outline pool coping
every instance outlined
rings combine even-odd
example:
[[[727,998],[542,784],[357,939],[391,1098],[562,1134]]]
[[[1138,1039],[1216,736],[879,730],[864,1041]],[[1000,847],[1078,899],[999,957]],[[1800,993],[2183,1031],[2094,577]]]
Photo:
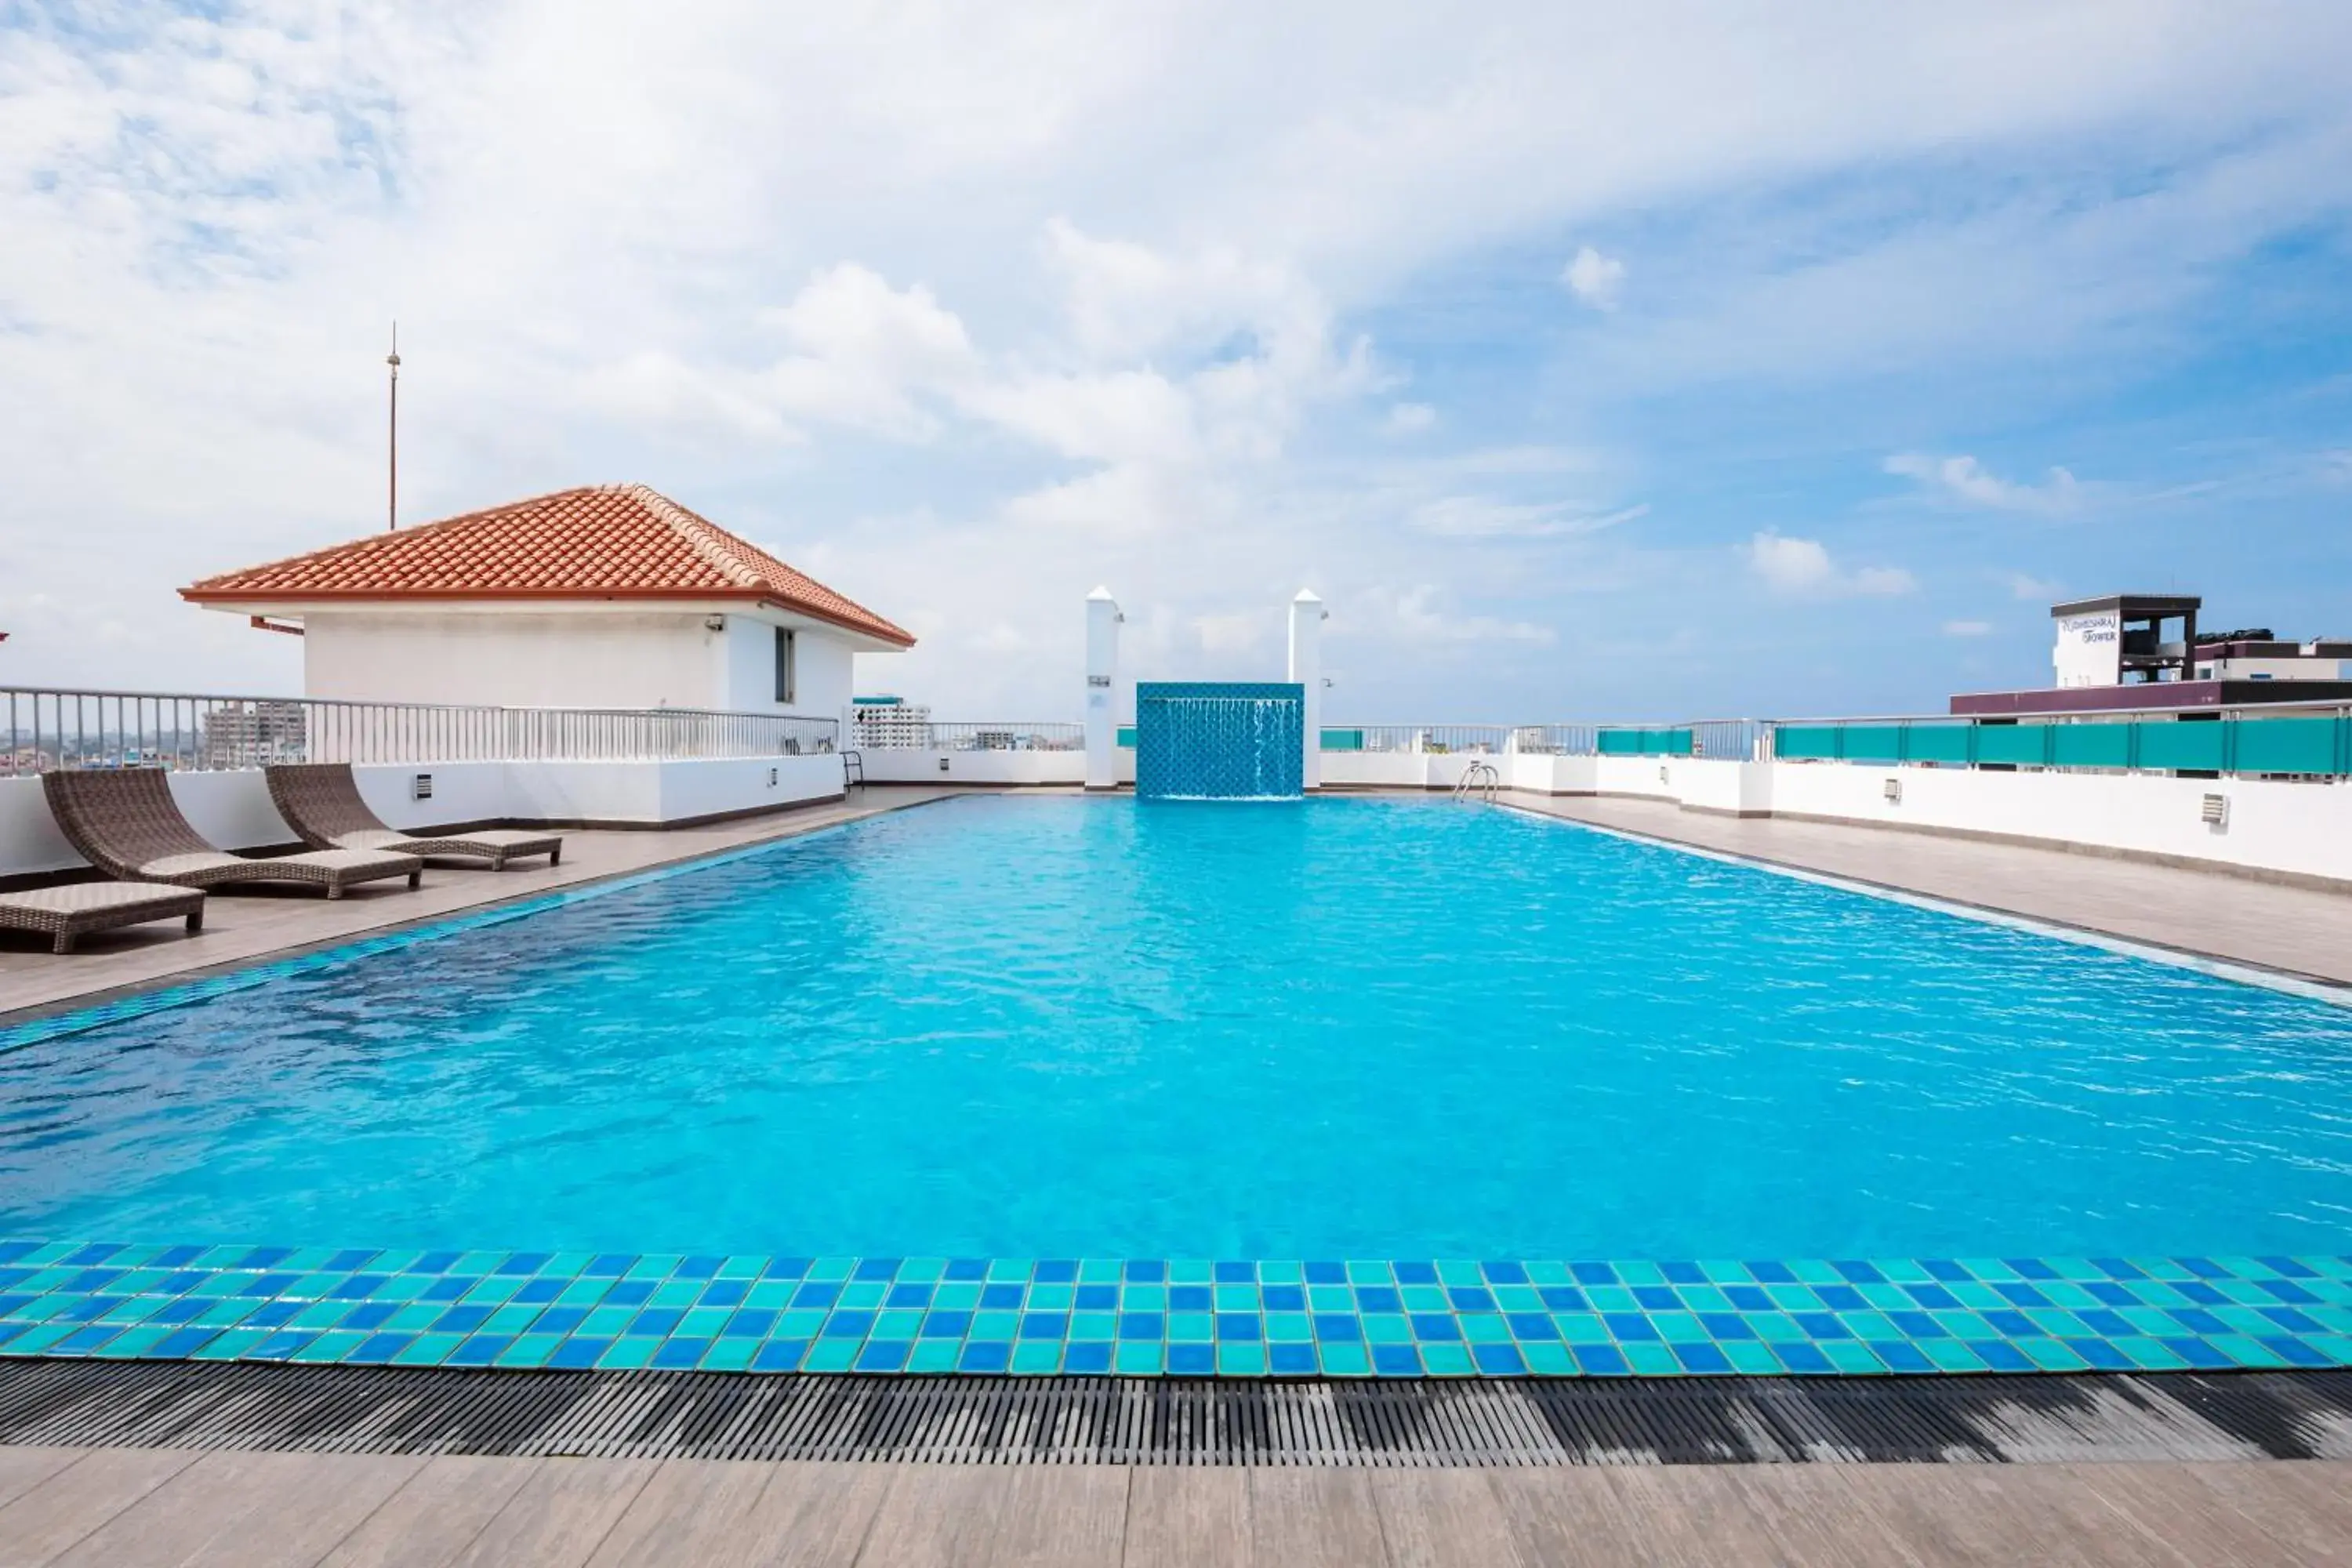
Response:
[[[240,1360],[299,1363],[896,1374],[1416,1378],[1824,1375],[2231,1370],[2352,1367],[2352,1257],[1675,1261],[1213,1260],[803,1258],[115,1244],[0,1239],[0,1357]],[[858,817],[482,906],[0,1030],[0,1048],[43,1043],[152,1012],[760,855],[855,825]],[[2123,940],[1512,806],[1517,815],[2213,973],[2192,954],[2149,953]],[[2265,973],[2244,983],[2301,992]]]
[[[2120,934],[2077,923],[1840,872],[1831,872],[1769,857],[1726,850],[1623,826],[1552,814],[1517,802],[1497,799],[1493,805],[1524,817],[1675,851],[1699,858],[1754,869],[1863,896],[2037,935],[2338,1006],[2352,1008],[2352,984],[2287,968]]]
[[[252,973],[264,980],[300,970],[362,957],[515,918],[636,884],[708,868],[871,820],[996,791],[975,788],[883,804],[850,817],[803,824],[786,822],[778,832],[750,840],[503,896],[366,929],[281,946],[247,956],[173,971],[167,974],[0,1011],[0,1052],[246,987],[219,983]],[[70,1029],[47,1029],[42,1026],[85,1011],[94,1013],[165,997]]]

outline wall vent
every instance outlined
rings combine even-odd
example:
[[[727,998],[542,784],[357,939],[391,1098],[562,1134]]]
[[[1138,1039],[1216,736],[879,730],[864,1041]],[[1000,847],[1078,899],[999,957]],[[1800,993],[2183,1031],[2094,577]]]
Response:
[[[1885,801],[1889,804],[1900,804],[1902,797],[1902,782],[1899,777],[1890,776],[1884,781],[1883,795]]]
[[[2204,824],[2217,827],[2226,826],[2228,818],[2228,796],[2217,794],[2206,794],[2201,796],[2200,819]]]
[[[772,766],[768,771],[768,777],[767,781],[769,787],[772,788],[777,786],[779,783],[779,769]]]
[[[434,795],[434,778],[430,773],[420,773],[412,777],[412,799],[421,801],[432,799]]]

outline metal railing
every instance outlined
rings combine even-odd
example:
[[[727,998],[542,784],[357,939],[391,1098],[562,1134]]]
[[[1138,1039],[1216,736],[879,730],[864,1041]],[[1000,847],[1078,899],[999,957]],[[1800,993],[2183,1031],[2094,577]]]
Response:
[[[1507,725],[1458,725],[1436,724],[1337,726],[1323,725],[1319,749],[1329,752],[1453,753],[1498,754],[1505,751],[1513,729]]]
[[[1691,721],[1686,726],[1694,734],[1693,756],[1716,760],[1748,761],[1769,760],[1769,725],[1762,721],[1741,719]]]
[[[1514,731],[1514,747],[1519,753],[1579,756],[1595,754],[1598,726],[1587,723],[1522,726]]]
[[[2285,703],[2231,708],[2087,710],[1992,716],[1942,715],[1774,721],[1769,728],[1769,755],[1780,761],[1892,765],[2095,772],[2158,772],[2200,776],[2236,775],[2326,779],[2352,777],[2352,703]]]
[[[1599,755],[1689,756],[1725,760],[1756,760],[1768,731],[1765,722],[1752,720],[1724,720],[1651,724],[1559,723],[1518,726],[1475,726],[1444,725],[1324,727],[1322,747],[1325,751],[1464,752],[1490,753],[1509,750],[1521,754],[1582,756]]]
[[[1079,752],[1085,749],[1084,724],[1076,722],[987,721],[919,722],[866,725],[854,729],[855,745],[865,751],[1029,751]]]
[[[157,765],[179,771],[219,771],[303,761],[369,763],[482,761],[613,761],[744,758],[832,753],[839,745],[837,720],[688,710],[520,709],[236,696],[0,688],[0,775],[37,773],[56,769]]]

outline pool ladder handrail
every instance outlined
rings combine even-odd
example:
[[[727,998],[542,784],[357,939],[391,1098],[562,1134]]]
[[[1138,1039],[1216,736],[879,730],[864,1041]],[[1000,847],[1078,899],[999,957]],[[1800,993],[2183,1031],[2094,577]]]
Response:
[[[864,788],[866,783],[863,771],[862,753],[856,749],[840,752],[843,765],[845,794],[852,787]]]
[[[1456,799],[1481,798],[1489,804],[1495,801],[1499,786],[1499,772],[1493,764],[1481,761],[1475,761],[1466,765],[1451,792]]]

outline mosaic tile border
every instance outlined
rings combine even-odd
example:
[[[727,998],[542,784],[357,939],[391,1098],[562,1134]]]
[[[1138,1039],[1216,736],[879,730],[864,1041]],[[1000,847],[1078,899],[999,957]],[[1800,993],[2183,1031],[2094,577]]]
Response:
[[[835,1373],[1381,1377],[1942,1373],[2352,1367],[2352,1257],[1628,1262],[1250,1261],[807,1258],[119,1245],[0,1242],[0,1355],[353,1364]]]

